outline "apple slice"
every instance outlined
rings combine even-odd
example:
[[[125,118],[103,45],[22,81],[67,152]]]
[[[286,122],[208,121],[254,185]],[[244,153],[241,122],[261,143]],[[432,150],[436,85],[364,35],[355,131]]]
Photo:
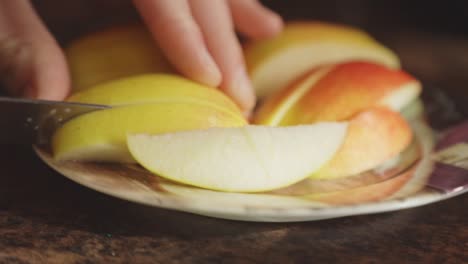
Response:
[[[144,26],[132,25],[126,26],[114,27],[83,36],[73,41],[65,50],[66,55],[70,70],[72,81],[72,87],[74,91],[86,89],[100,83],[116,79],[145,73],[164,72],[176,72],[166,59],[161,51],[153,40],[150,33],[146,30]]]
[[[398,176],[406,171],[411,167],[418,162],[421,157],[421,149],[417,140],[413,140],[412,142],[401,154],[394,158],[389,159],[370,170],[354,175],[338,178],[324,179],[308,178],[298,183],[288,187],[272,191],[272,194],[288,195],[293,196],[307,195],[315,193],[321,193],[334,192],[352,189],[382,182]]]
[[[113,108],[90,113],[80,116],[67,122],[54,133],[52,140],[52,148],[55,160],[64,160],[124,162],[135,162],[127,150],[126,141],[127,133],[165,133],[186,130],[202,129],[212,127],[232,127],[248,125],[237,105],[219,90],[204,86],[179,76],[167,74],[146,74],[110,81],[79,92],[67,99],[74,102],[110,105],[115,107]]]
[[[196,103],[162,102],[158,103],[136,104],[106,109],[82,115],[67,122],[55,132],[52,138],[52,151],[56,160],[102,161],[111,162],[125,162],[134,163],[135,161],[127,150],[126,137],[128,133],[166,133],[187,130],[203,129],[213,127],[234,127],[243,126],[248,123],[240,116],[236,116],[228,112],[204,104]]]
[[[330,122],[304,126],[284,127],[278,128],[262,126],[247,126],[239,128],[215,128],[158,135],[129,135],[127,141],[128,147],[135,160],[148,170],[162,177],[181,183],[214,190],[234,192],[253,192],[266,191],[287,186],[306,178],[316,171],[332,158],[342,143],[347,129],[347,122]]]
[[[237,105],[227,96],[219,90],[211,87],[205,86],[177,75],[176,74],[144,74],[105,82],[88,89],[75,93],[67,99],[68,101],[92,104],[100,104],[116,106],[123,105],[148,103],[173,102],[200,103],[211,106],[224,111],[229,111],[235,116],[243,117],[241,111]]]
[[[375,107],[363,112],[359,114],[350,121],[349,129],[344,142],[340,149],[328,163],[311,177],[319,179],[329,179],[345,177],[358,174],[376,167],[387,160],[395,157],[405,149],[411,143],[412,137],[412,133],[411,129],[405,120],[397,113],[382,107]]]
[[[322,66],[312,70],[269,98],[260,106],[253,119],[255,124],[280,125],[290,125],[305,124],[322,121],[346,120],[358,113],[372,106],[381,105],[387,106],[394,110],[399,111],[418,97],[421,91],[421,85],[416,79],[403,71],[391,69],[381,65],[365,62],[349,62],[330,66]]]
[[[249,73],[258,96],[262,98],[280,89],[312,68],[319,65],[345,62],[355,60],[362,60],[386,65],[392,68],[399,68],[399,59],[393,52],[379,43],[365,32],[352,27],[342,25],[318,22],[297,22],[287,24],[282,34],[274,38],[254,41],[246,45],[244,51]]]

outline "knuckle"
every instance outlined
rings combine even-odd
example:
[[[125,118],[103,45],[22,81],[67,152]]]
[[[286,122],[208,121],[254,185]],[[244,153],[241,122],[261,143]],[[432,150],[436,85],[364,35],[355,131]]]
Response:
[[[182,34],[186,34],[191,32],[198,31],[198,27],[192,19],[181,15],[176,15],[178,16],[162,16],[156,20],[157,22],[157,26],[159,31],[168,33],[169,32],[177,33]]]

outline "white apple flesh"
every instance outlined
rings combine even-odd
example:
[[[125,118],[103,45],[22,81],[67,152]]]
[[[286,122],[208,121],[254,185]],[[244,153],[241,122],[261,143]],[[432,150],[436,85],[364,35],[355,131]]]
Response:
[[[248,126],[236,128],[211,128],[203,130],[186,131],[159,135],[137,134],[128,136],[127,142],[131,155],[146,169],[163,177],[177,182],[208,189],[232,192],[254,192],[267,191],[287,186],[298,182],[306,178],[319,169],[332,158],[341,145],[346,135],[348,124],[344,122],[324,122],[311,125],[294,126],[288,127]]]

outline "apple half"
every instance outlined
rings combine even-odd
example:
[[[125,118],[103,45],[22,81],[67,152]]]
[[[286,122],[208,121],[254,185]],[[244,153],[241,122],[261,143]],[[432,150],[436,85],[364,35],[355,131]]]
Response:
[[[397,55],[377,41],[365,32],[356,28],[337,24],[318,22],[294,22],[286,25],[282,34],[272,39],[258,40],[246,44],[244,50],[247,67],[258,96],[263,98],[280,89],[301,75],[318,65],[340,63],[355,60],[362,60],[382,64],[394,68],[399,68],[400,64]]]
[[[347,122],[326,122],[310,125],[286,127],[248,126],[237,128],[214,128],[157,135],[139,134],[128,136],[127,141],[129,151],[136,161],[146,169],[160,176],[173,181],[207,189],[232,192],[254,192],[267,191],[287,186],[303,180],[318,170],[333,157],[341,145],[345,137],[347,129]]]

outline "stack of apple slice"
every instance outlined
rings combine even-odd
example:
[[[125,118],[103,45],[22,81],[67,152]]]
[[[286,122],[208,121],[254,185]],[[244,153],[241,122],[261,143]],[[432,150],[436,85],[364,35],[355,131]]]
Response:
[[[235,192],[256,192],[277,190],[307,180],[309,185],[313,180],[334,179],[341,180],[374,169],[399,156],[411,143],[413,134],[409,125],[399,112],[417,99],[421,91],[421,85],[416,79],[399,69],[398,57],[365,33],[353,28],[321,23],[288,24],[284,33],[276,38],[247,44],[245,51],[246,60],[258,95],[263,99],[250,125],[244,118],[235,104],[218,91],[173,75],[161,74],[138,75],[103,83],[73,95],[70,101],[114,105],[112,109],[86,114],[68,122],[55,133],[52,147],[55,160],[123,162],[136,162],[148,170],[172,181],[213,190]],[[410,172],[393,183],[387,180],[387,197],[412,176]],[[324,194],[314,194],[308,198],[333,202],[333,198]],[[363,201],[367,199],[351,197],[355,189],[349,189],[350,201]]]
[[[245,192],[272,190],[298,182],[317,170],[332,158],[344,140],[348,125],[347,122],[323,122],[313,125],[276,128],[265,126],[249,126],[239,109],[232,101],[218,90],[200,85],[177,76],[164,74],[152,74],[126,78],[105,83],[75,94],[69,98],[70,101],[113,105],[113,108],[85,114],[69,121],[56,131],[52,139],[52,149],[56,160],[94,161],[107,162],[138,162],[149,170],[174,181],[216,190]]]
[[[342,146],[331,161],[326,164],[319,172],[314,173],[313,177],[322,178],[336,178],[354,175],[373,168],[388,159],[397,155],[411,142],[412,134],[411,130],[404,118],[397,112],[406,106],[417,98],[421,89],[420,83],[412,77],[400,70],[393,70],[381,65],[365,62],[347,62],[340,64],[321,66],[302,76],[284,89],[269,97],[259,109],[254,119],[254,123],[279,126],[285,126],[314,123],[326,121],[349,121],[350,124],[346,138]]]
[[[391,68],[399,68],[400,64],[398,56],[384,46],[379,43],[366,33],[358,29],[342,25],[319,22],[296,22],[287,24],[281,35],[275,38],[247,43],[244,50],[248,69],[258,96],[262,98],[270,95],[286,86],[300,75],[317,66],[356,60],[371,62],[385,65]]]

